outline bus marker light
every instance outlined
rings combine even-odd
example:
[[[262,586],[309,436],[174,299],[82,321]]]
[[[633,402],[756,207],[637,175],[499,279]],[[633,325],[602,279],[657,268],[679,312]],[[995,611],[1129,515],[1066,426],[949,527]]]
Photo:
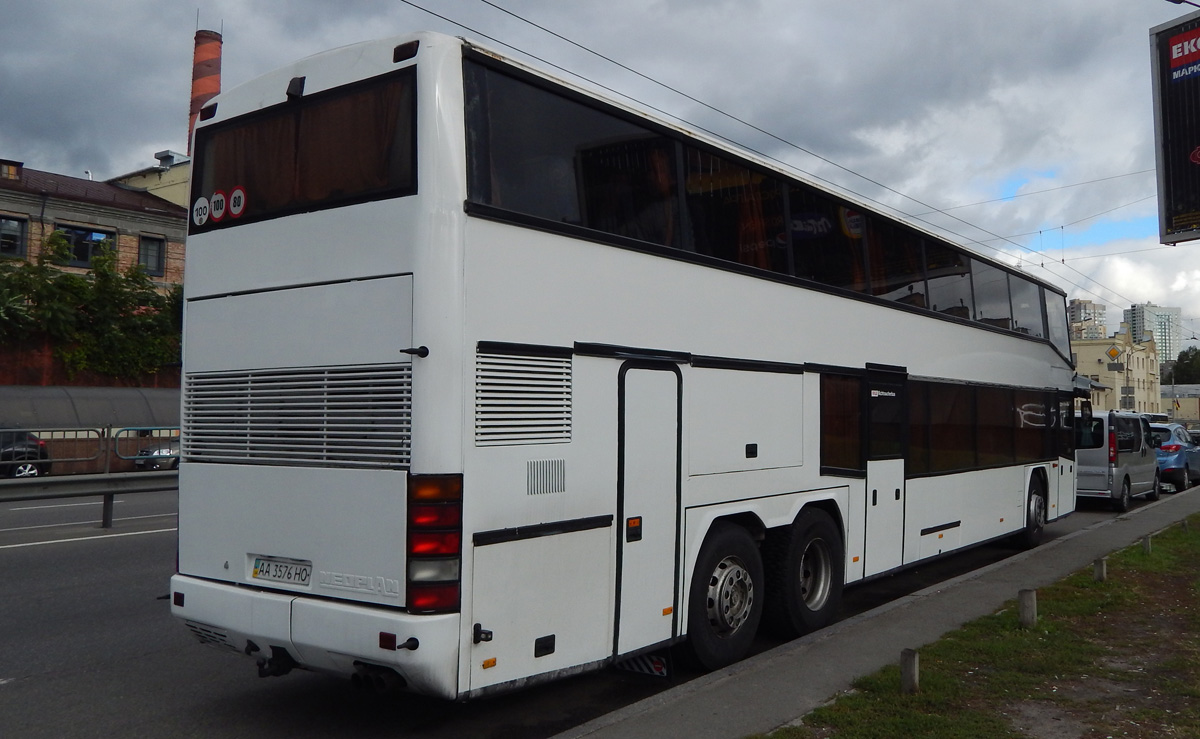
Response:
[[[409,584],[407,602],[407,606],[410,611],[423,612],[443,611],[455,609],[459,606],[459,583],[446,583],[425,585]]]
[[[410,475],[409,480],[410,489],[409,493],[412,500],[429,501],[439,500],[443,501],[452,500],[462,500],[462,478],[458,475]]]
[[[859,556],[854,556],[852,559],[853,562],[858,562],[860,558]]]
[[[457,506],[445,505],[418,505],[410,508],[409,512],[410,524],[420,528],[437,528],[442,529],[457,528],[461,523],[461,508]]]
[[[482,663],[482,669],[488,669],[494,667],[497,663],[497,659],[493,657],[485,659]]]
[[[673,607],[667,607],[662,610],[662,615],[665,616],[671,615],[673,612]]]
[[[411,535],[410,554],[415,555],[457,555],[460,550],[461,534],[456,532],[413,532]]]

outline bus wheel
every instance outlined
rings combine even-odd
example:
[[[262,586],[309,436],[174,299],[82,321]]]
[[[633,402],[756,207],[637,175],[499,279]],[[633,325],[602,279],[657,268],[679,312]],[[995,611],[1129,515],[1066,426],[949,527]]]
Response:
[[[1024,530],[1018,535],[1018,542],[1024,549],[1031,549],[1037,547],[1042,541],[1047,515],[1047,509],[1046,494],[1039,479],[1035,478],[1030,481],[1029,493],[1027,502],[1026,523]]]
[[[1151,490],[1146,496],[1148,500],[1153,501],[1159,500],[1161,496],[1161,486],[1159,474],[1156,472]]]
[[[804,508],[792,526],[771,532],[764,547],[767,582],[764,617],[770,629],[781,637],[792,638],[822,628],[833,621],[839,610],[844,580],[844,556],[840,531],[828,514],[816,508]]]
[[[708,670],[718,669],[741,659],[749,649],[755,636],[763,611],[763,566],[756,543],[745,529],[727,522],[716,522],[709,532],[700,550],[690,590],[688,618],[689,641],[692,653],[700,666]]]

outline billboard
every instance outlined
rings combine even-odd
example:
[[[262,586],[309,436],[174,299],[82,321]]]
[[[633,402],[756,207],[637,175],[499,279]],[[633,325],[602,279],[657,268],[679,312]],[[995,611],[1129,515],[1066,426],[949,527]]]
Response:
[[[1200,238],[1200,10],[1150,30],[1158,187],[1160,243],[1173,243]]]

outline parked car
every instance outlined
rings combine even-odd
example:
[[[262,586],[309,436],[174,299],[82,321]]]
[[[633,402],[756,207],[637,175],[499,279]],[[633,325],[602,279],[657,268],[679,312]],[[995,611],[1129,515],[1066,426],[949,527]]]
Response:
[[[1146,418],[1138,414],[1114,411],[1093,413],[1090,421],[1084,421],[1081,413],[1076,412],[1075,436],[1076,452],[1077,496],[1109,499],[1114,509],[1120,512],[1128,511],[1133,496],[1145,495],[1149,500],[1157,500],[1160,495],[1160,473],[1155,448],[1157,441]]]
[[[134,464],[137,469],[146,471],[164,469],[178,469],[179,464],[180,446],[179,439],[175,438],[158,445],[147,447],[140,450],[134,459]]]
[[[1151,424],[1151,430],[1158,440],[1157,455],[1160,472],[1163,480],[1172,484],[1178,492],[1192,487],[1194,480],[1200,480],[1200,445],[1195,444],[1185,427],[1179,424]]]
[[[24,478],[41,476],[49,474],[51,468],[50,455],[45,442],[29,431],[8,426],[0,426],[0,476],[14,478]]]

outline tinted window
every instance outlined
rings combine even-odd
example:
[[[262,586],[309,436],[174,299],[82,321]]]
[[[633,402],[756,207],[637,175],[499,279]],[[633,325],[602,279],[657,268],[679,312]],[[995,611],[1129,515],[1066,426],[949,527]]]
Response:
[[[1117,447],[1118,452],[1133,452],[1141,449],[1142,430],[1139,419],[1117,416],[1115,424]]]
[[[914,233],[893,223],[876,218],[869,218],[868,223],[868,262],[870,270],[870,290],[871,294],[917,307],[928,307],[925,292],[924,269],[921,239]]]
[[[1016,424],[1018,419],[1014,411],[1013,392],[1007,389],[993,388],[977,388],[978,445],[978,464],[985,467],[1012,464],[1014,460],[1014,439]]]
[[[678,164],[675,143],[644,128],[482,66],[465,63],[468,127],[468,196],[472,201],[561,223],[574,224],[655,244],[683,246],[681,210],[678,201]]]
[[[1070,339],[1065,297],[1055,292],[1048,290],[1043,290],[1049,338],[1053,344],[1064,357],[1071,357]]]
[[[869,458],[873,460],[903,457],[904,452],[904,433],[906,420],[904,387],[900,382],[871,382],[869,405],[870,426],[869,437]]]
[[[1052,403],[1054,396],[1032,391],[1018,391],[1014,394],[1016,429],[1016,458],[1018,462],[1032,462],[1052,456],[1052,433],[1054,410]]]
[[[821,467],[857,471],[864,468],[862,452],[862,379],[853,376],[821,375]]]
[[[909,382],[908,390],[910,400],[909,413],[909,458],[906,470],[909,475],[922,475],[930,472],[930,427],[928,401],[929,393],[929,384],[921,382]]]
[[[859,291],[865,290],[867,277],[863,244],[865,217],[862,213],[845,207],[833,200],[807,187],[793,184],[789,192],[789,202],[795,275],[836,287]]]
[[[971,469],[976,466],[974,393],[970,387],[959,385],[935,384],[930,388],[929,407],[931,472],[945,472]]]
[[[975,260],[972,269],[972,279],[975,302],[975,321],[998,328],[1009,329],[1012,325],[1012,319],[1008,285],[1008,273],[981,261]]]
[[[943,244],[930,241],[925,244],[925,256],[929,306],[931,310],[971,321],[974,312],[974,302],[971,283],[971,259],[966,255]]]
[[[1009,282],[1011,295],[1013,318],[1013,330],[1037,338],[1045,338],[1046,334],[1042,311],[1044,304],[1039,286],[1027,280],[1015,275],[1009,275]]]
[[[786,274],[790,272],[784,223],[783,189],[780,182],[739,164],[707,152],[689,147],[685,149],[685,198],[689,229],[688,235],[696,252],[729,261]]]
[[[402,72],[339,89],[329,94],[318,93],[267,108],[264,112],[197,129],[192,185],[192,216],[189,229],[192,233],[298,212],[310,211],[416,192],[415,67]]]

